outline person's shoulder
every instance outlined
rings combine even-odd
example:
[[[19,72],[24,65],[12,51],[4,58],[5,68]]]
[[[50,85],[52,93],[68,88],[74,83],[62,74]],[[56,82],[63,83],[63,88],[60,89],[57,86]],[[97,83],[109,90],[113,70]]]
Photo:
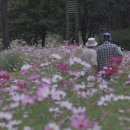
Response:
[[[117,45],[115,43],[111,43],[111,45],[116,47]]]
[[[82,51],[86,51],[88,49],[86,48],[82,48]]]
[[[104,44],[100,45],[95,49],[98,50],[99,50],[104,47]]]
[[[119,48],[117,47],[119,46],[113,43],[111,43],[111,46],[115,48]]]
[[[82,53],[85,53],[89,50],[87,48],[83,48],[82,51]]]
[[[94,53],[97,51],[94,49],[89,49],[90,54],[91,52]]]

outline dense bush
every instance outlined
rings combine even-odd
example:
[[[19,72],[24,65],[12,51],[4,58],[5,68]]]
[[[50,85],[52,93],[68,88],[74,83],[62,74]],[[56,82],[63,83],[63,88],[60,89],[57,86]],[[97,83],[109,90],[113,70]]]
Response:
[[[1,70],[5,70],[9,72],[12,72],[20,69],[23,64],[23,61],[20,55],[20,54],[13,52],[9,53],[3,53],[0,57],[0,62],[1,60],[0,64],[0,68]]]

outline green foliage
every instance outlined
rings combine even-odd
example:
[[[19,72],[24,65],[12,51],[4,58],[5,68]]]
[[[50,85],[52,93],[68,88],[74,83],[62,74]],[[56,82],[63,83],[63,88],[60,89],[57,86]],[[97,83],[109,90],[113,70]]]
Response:
[[[112,34],[112,38],[113,42],[125,49],[130,50],[130,29],[121,30],[120,28],[120,30],[116,30],[111,32]]]
[[[121,47],[121,48],[126,50],[130,50],[130,29],[117,29],[119,30],[114,30],[110,31],[112,38],[112,42],[117,45]],[[99,34],[97,38],[97,40],[100,46],[101,43],[102,45],[102,36],[103,32]]]
[[[21,38],[21,34],[25,34],[28,38],[35,38],[36,35],[43,35],[40,33],[43,33],[47,28],[47,31],[62,35],[62,37],[65,33],[65,0],[59,1],[61,0],[57,0],[57,2],[49,0],[37,0],[39,1],[33,0],[26,0],[26,2],[21,2],[23,1],[17,0],[20,2],[11,1],[9,2],[10,8],[9,12],[10,22],[10,35],[12,39],[14,39]]]
[[[10,53],[6,53],[0,56],[0,62],[1,60],[0,64],[0,68],[1,70],[5,70],[9,72],[12,72],[20,69],[23,64],[23,61],[20,55],[20,54],[12,52]]]
[[[51,47],[52,46],[60,46],[58,45],[62,42],[60,41],[63,41],[63,39],[60,35],[56,34],[49,34],[46,39],[46,42],[47,46]]]

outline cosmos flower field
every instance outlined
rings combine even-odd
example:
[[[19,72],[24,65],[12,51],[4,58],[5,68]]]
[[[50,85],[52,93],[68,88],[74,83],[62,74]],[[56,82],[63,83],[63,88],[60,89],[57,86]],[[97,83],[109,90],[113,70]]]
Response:
[[[91,66],[81,60],[81,48],[76,46],[60,46],[56,48],[43,48],[43,49],[32,47],[24,46],[26,47],[16,47],[3,53],[18,53],[21,55],[21,59],[24,61],[22,66],[19,70],[16,66],[13,72],[8,72],[5,70],[0,70],[0,130],[130,130],[130,57],[130,52],[128,51],[124,52],[123,56],[123,60],[121,65],[117,73],[113,74],[112,79],[110,82],[103,81],[99,73],[93,75],[85,76],[85,68],[91,68]]]

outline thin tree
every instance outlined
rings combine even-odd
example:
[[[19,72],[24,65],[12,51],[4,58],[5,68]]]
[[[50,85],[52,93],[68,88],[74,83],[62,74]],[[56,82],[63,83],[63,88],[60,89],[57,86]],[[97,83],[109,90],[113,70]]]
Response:
[[[10,45],[9,34],[8,21],[8,0],[1,0],[1,10],[2,20],[2,24],[3,38],[3,43],[4,49],[8,49]]]

